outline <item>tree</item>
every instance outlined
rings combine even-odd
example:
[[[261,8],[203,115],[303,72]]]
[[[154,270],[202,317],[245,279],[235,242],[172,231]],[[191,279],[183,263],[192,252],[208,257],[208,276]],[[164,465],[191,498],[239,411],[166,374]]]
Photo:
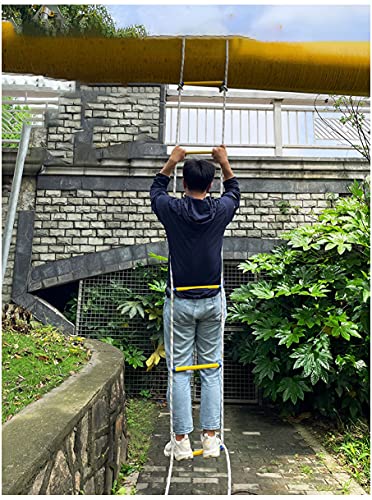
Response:
[[[107,37],[142,37],[147,36],[146,28],[142,25],[135,25],[124,28],[117,28],[113,19],[106,6],[86,4],[87,5],[67,5],[51,6],[50,10],[55,14],[49,16],[45,21],[37,14],[43,5],[4,5],[2,8],[2,17],[6,20],[12,21],[19,30],[26,34],[42,34],[55,35],[59,34],[75,36],[83,34],[86,35],[99,35]],[[59,12],[62,17],[62,23],[60,17]]]
[[[368,99],[362,97],[356,98],[349,96],[339,96],[331,95],[324,102],[332,107],[325,112],[335,111],[341,114],[340,122],[344,127],[335,127],[332,123],[333,120],[323,117],[317,106],[318,95],[314,102],[314,107],[316,112],[322,123],[334,133],[347,142],[355,149],[370,163],[370,122],[367,120],[366,115],[362,108],[369,105]],[[358,143],[354,143],[350,137],[355,136],[355,132],[358,138]]]

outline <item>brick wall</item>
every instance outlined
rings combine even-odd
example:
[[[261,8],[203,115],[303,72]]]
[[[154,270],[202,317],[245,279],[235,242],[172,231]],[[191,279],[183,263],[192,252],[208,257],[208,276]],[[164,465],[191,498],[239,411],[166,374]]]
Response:
[[[161,86],[92,86],[82,85],[77,92],[65,95],[59,99],[58,111],[49,114],[48,125],[47,148],[52,158],[71,164],[74,162],[74,152],[79,135],[85,132],[84,138],[93,148],[103,148],[123,143],[127,143],[144,138],[152,140],[161,140]]]
[[[66,258],[91,252],[106,250],[120,246],[139,244],[163,239],[165,235],[161,225],[152,212],[148,193],[131,191],[105,191],[83,190],[62,191],[54,190],[38,190],[35,212],[35,226],[33,252],[33,259],[36,265],[45,261]]]
[[[163,227],[152,212],[148,191],[43,190],[39,189],[36,197],[33,251],[33,261],[35,265],[49,261],[67,258],[86,253],[112,249],[116,247],[153,242],[165,239]],[[241,206],[234,218],[227,228],[225,236],[256,238],[280,238],[281,233],[302,223],[311,223],[314,219],[314,214],[318,214],[329,204],[327,193],[242,193]]]

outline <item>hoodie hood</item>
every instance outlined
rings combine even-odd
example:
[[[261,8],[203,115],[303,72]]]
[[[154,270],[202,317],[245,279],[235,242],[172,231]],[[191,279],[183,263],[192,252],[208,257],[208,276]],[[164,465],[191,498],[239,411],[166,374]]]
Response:
[[[194,223],[203,224],[208,223],[214,219],[216,215],[217,210],[217,206],[216,201],[209,196],[202,200],[200,199],[193,198],[189,196],[184,196],[178,206],[179,213],[186,221],[190,221]]]

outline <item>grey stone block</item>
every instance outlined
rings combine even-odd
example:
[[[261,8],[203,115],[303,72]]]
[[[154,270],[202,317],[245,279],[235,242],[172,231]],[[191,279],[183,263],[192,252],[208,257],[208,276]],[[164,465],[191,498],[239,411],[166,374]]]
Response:
[[[31,311],[36,301],[36,297],[31,294],[27,293],[24,293],[24,294],[16,296],[14,295],[13,294],[12,299],[15,303],[20,305],[26,309],[30,310]]]
[[[145,245],[136,245],[132,247],[132,250],[133,260],[147,260],[148,255],[147,254],[147,246]],[[141,235],[143,234],[141,230]]]
[[[90,276],[97,274],[102,274],[104,271],[104,267],[103,262],[101,257],[102,253],[103,252],[97,252],[89,254],[83,257],[84,261],[84,265],[86,270]]]
[[[24,294],[27,290],[27,285],[32,255],[32,248],[34,216],[34,211],[19,211],[18,218],[17,234],[14,263],[13,276],[12,294],[17,295]]]
[[[102,265],[104,269],[109,266],[118,266],[119,262],[118,258],[118,254],[116,250],[107,250],[109,251],[102,252],[100,256],[100,258]]]
[[[33,306],[32,311],[36,318],[45,323],[50,323],[56,326],[66,333],[73,334],[75,329],[74,325],[63,316],[59,311],[44,300],[40,298],[37,298]]]
[[[55,262],[49,262],[47,263],[37,267],[32,270],[32,278],[36,280],[37,279],[45,279],[50,278],[56,275],[56,267]]]
[[[72,272],[77,279],[79,279],[80,274],[84,268],[85,260],[90,256],[86,255],[88,256],[79,256],[73,257],[70,259],[71,269]]]
[[[42,284],[42,288],[49,288],[58,285],[58,281],[57,277],[53,277],[51,278],[43,279],[41,283]]]
[[[121,247],[117,249],[113,250],[116,252],[118,260],[121,264],[125,262],[131,262],[133,259],[133,254],[131,245],[126,247]]]
[[[57,276],[57,279],[58,285],[63,284],[69,283],[75,281],[76,281],[73,274],[72,273],[68,273],[63,275]]]

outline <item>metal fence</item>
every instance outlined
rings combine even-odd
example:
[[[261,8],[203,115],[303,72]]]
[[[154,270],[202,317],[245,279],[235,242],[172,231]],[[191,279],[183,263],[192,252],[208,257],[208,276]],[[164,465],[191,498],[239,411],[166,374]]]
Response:
[[[141,294],[148,293],[148,276],[144,276],[143,268],[126,270],[94,277],[80,281],[79,288],[78,307],[76,329],[78,334],[89,338],[99,338],[110,337],[114,339],[122,339],[124,334],[132,346],[143,352],[143,356],[147,359],[154,350],[146,323],[142,320],[123,320],[113,300],[113,289],[129,288],[136,293]],[[231,351],[233,334],[239,331],[239,325],[227,324],[225,330],[225,348],[224,377],[225,401],[230,402],[241,402],[258,403],[258,391],[253,382],[252,367],[242,365],[232,359]],[[167,380],[167,372],[165,360],[161,359],[158,365],[150,371],[146,371],[146,366],[134,368],[126,364],[125,384],[127,393],[138,396],[142,391],[147,391],[156,397],[164,399],[166,394]],[[225,262],[224,273],[227,297],[235,287],[250,280],[255,280],[254,275],[248,273],[244,274],[237,268],[237,263],[232,261]],[[195,372],[192,382],[192,392],[194,401],[198,401],[200,397],[199,375]],[[155,266],[150,266],[144,269],[150,272]]]
[[[359,153],[345,140],[335,132],[340,132],[354,144],[361,145],[358,135],[349,122],[341,123],[342,114],[331,105],[325,104],[319,99],[316,106],[323,120],[319,116],[315,109],[314,102],[316,95],[286,94],[249,91],[238,93],[232,90],[228,97],[226,111],[225,143],[231,156],[251,156],[255,155],[278,156],[337,156],[342,157],[353,156],[360,157]],[[222,99],[216,92],[196,91],[183,92],[180,116],[180,138],[179,143],[191,150],[200,148],[209,149],[221,143],[222,127]],[[176,91],[169,90],[166,106],[166,124],[165,141],[170,150],[175,144],[178,105]],[[369,128],[369,100],[365,99],[363,108],[359,108],[366,118],[366,128]]]

